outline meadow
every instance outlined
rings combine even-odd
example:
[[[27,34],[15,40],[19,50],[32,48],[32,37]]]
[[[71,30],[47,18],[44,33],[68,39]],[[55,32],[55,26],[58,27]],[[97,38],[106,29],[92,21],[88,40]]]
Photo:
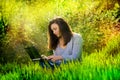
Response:
[[[37,79],[44,80],[119,80],[120,78],[120,4],[119,0],[64,0],[14,0],[10,1],[8,0],[7,0],[0,1],[0,53],[0,80],[39,80]],[[82,35],[84,41],[82,53],[82,61],[80,62],[81,61],[70,62],[66,64],[62,64],[60,67],[56,67],[54,71],[50,69],[42,69],[37,61],[35,63],[31,61],[30,57],[28,55],[24,49],[25,46],[34,45],[35,45],[41,54],[49,55],[52,54],[52,51],[49,51],[47,47],[47,30],[48,22],[55,17],[59,17],[57,16],[64,18],[68,23],[73,31]]]

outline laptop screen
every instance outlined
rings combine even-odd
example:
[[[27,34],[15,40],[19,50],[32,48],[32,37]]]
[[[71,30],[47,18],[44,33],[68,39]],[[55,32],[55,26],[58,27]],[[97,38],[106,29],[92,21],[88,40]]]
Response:
[[[35,46],[29,46],[31,47],[26,47],[25,49],[26,51],[29,55],[31,59],[40,58],[41,58],[41,54],[40,56],[38,49],[37,51],[37,47],[36,49]]]

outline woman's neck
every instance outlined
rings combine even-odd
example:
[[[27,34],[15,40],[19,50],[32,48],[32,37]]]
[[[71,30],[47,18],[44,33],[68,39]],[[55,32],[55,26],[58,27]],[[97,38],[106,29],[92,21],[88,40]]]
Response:
[[[64,43],[64,38],[62,37],[60,38],[59,39],[59,43]]]
[[[59,45],[61,48],[65,48],[67,46],[65,45],[64,44],[64,38],[62,36],[59,40]]]

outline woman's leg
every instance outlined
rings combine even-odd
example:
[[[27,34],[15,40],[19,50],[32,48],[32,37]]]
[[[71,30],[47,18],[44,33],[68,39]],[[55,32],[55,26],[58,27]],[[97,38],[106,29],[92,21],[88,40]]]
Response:
[[[39,62],[40,66],[43,68],[50,68],[54,69],[54,65],[55,65],[51,60],[47,60],[41,59]]]
[[[50,60],[45,60],[41,59],[40,62],[40,66],[43,68],[50,68],[54,70],[55,66],[58,67],[60,66],[61,62],[57,61],[55,63]]]
[[[45,68],[45,62],[42,58],[39,62],[39,65],[43,68]]]

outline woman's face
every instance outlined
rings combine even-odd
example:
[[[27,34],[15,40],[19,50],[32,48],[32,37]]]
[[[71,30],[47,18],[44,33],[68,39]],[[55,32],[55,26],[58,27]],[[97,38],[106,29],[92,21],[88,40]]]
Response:
[[[61,37],[61,35],[58,24],[54,23],[51,25],[51,30],[53,31],[53,35],[54,33],[57,37]]]

